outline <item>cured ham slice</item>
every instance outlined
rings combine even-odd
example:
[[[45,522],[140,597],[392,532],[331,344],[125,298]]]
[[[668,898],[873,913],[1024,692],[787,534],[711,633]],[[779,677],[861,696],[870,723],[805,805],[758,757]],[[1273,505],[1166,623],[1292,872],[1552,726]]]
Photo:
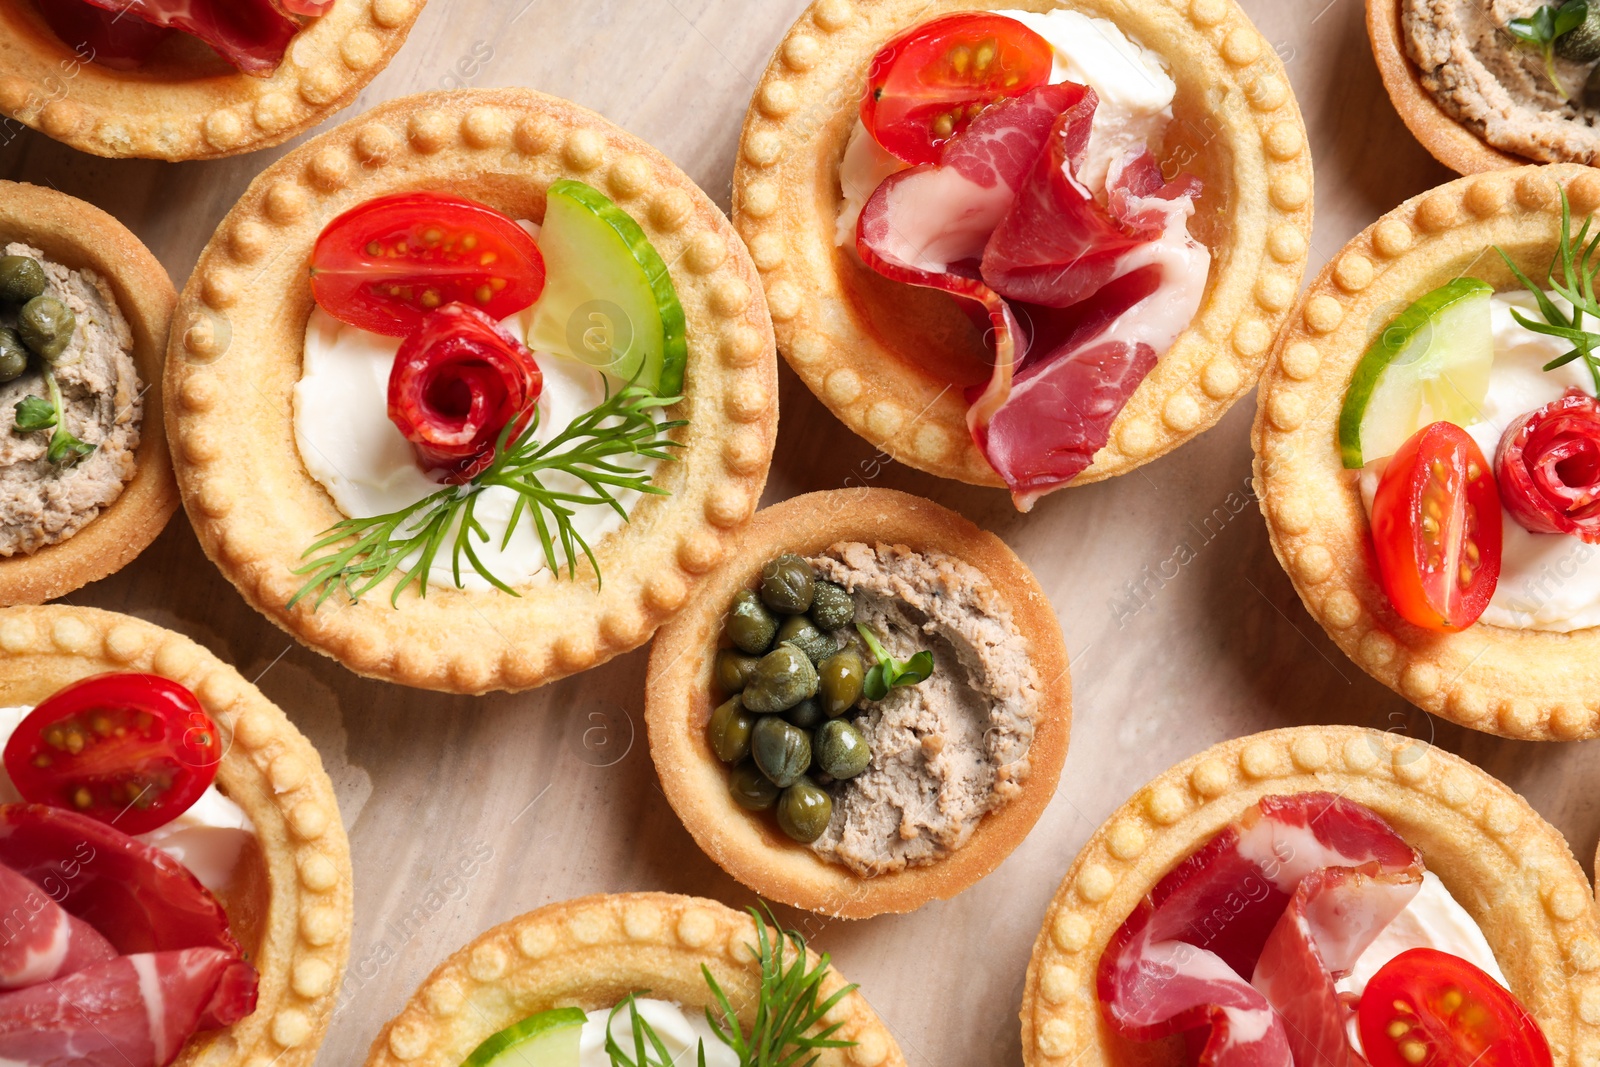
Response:
[[[203,948],[169,952],[133,954],[104,961],[50,982],[0,995],[0,1062],[40,1067],[162,1067],[175,1059],[189,1036],[202,1026],[221,985],[237,960],[219,949]]]
[[[133,17],[154,26],[179,30],[201,39],[242,72],[263,77],[273,74],[302,25],[281,6],[271,0],[88,0],[94,5],[123,17]],[[306,0],[284,0],[302,7],[317,6]]]
[[[18,989],[68,974],[117,956],[112,944],[90,925],[70,915],[46,895],[38,885],[7,867],[0,866],[0,914],[4,915],[3,934],[0,938],[0,990]]]
[[[46,0],[39,5],[40,13],[57,37],[83,59],[116,70],[137,69],[172,31],[135,18],[128,18],[92,4],[87,0]]]
[[[1495,463],[1502,504],[1517,522],[1532,533],[1569,533],[1591,544],[1600,543],[1600,402],[1578,389],[1570,389],[1561,398],[1521,416],[1507,427],[1496,450]]]
[[[1209,1027],[1198,1060],[1206,1067],[1314,1067],[1319,1053],[1343,1057],[1345,1010],[1334,993],[1333,983],[1414,895],[1421,882],[1421,859],[1382,819],[1365,807],[1323,792],[1264,798],[1163,878],[1111,939],[1099,963],[1098,992],[1108,1023],[1123,1036],[1143,1040]]]

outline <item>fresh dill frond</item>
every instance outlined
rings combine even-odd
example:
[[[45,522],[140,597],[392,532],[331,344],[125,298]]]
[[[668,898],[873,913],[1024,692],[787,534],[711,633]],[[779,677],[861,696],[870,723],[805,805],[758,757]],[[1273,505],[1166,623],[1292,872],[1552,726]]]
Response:
[[[1586,218],[1575,236],[1572,232],[1570,210],[1566,191],[1560,192],[1561,210],[1561,228],[1558,247],[1547,270],[1545,286],[1541,286],[1528,277],[1502,248],[1494,246],[1515,277],[1535,298],[1542,321],[1534,319],[1515,307],[1510,312],[1518,324],[1533,332],[1562,339],[1573,345],[1571,350],[1545,364],[1543,369],[1549,371],[1581,358],[1585,363],[1594,382],[1596,395],[1600,395],[1600,334],[1583,329],[1584,315],[1588,315],[1600,325],[1600,303],[1596,300],[1595,280],[1600,271],[1600,227],[1591,235],[1592,218]],[[1549,290],[1557,293],[1572,306],[1570,316],[1548,297]]]

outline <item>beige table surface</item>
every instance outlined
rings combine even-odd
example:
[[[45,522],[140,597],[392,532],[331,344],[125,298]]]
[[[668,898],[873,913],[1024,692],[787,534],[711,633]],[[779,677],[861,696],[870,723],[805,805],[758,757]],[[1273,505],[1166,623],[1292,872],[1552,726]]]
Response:
[[[1057,608],[1073,658],[1075,723],[1060,790],[1030,837],[997,872],[961,896],[908,916],[806,925],[887,1019],[912,1064],[1014,1065],[1020,1061],[1018,1013],[1027,959],[1046,903],[1082,841],[1133,790],[1171,764],[1216,741],[1267,728],[1322,721],[1400,730],[1468,756],[1521,792],[1566,835],[1587,869],[1600,833],[1600,807],[1587,775],[1600,772],[1600,746],[1508,742],[1462,730],[1412,708],[1350,664],[1307,615],[1275,560],[1249,489],[1251,397],[1199,441],[1122,479],[1053,495],[1023,518],[1000,492],[966,488],[888,464],[875,482],[930,496],[997,532],[1033,567]],[[754,899],[700,853],[660,794],[642,734],[645,651],[526,695],[458,699],[361,680],[291,641],[249,608],[203,556],[181,512],[157,543],[125,571],[73,595],[69,602],[126,611],[193,636],[254,679],[320,748],[336,783],[353,847],[357,920],[345,994],[319,1061],[324,1067],[360,1063],[373,1036],[439,960],[485,928],[543,903],[600,891],[655,889],[705,894],[739,906]],[[345,115],[394,96],[435,87],[525,85],[578,100],[660,147],[727,208],[739,124],[756,79],[805,0],[431,0],[403,52]],[[1448,177],[1404,129],[1381,88],[1363,30],[1361,0],[1243,0],[1283,59],[1307,119],[1317,171],[1313,272],[1377,214]],[[0,147],[0,177],[47,183],[111,210],[145,240],[181,284],[213,229],[253,175],[282,152],[181,165],[92,159],[28,132]],[[874,449],[843,429],[785,367],[781,430],[766,500],[835,486],[873,466]]]

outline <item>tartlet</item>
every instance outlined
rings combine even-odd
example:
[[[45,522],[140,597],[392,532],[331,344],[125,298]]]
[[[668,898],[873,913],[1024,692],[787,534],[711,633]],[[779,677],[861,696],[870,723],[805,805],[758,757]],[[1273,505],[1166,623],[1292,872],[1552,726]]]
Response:
[[[1024,1061],[1030,1065],[1120,1063],[1158,1046],[1133,1046],[1112,1034],[1100,1011],[1095,984],[1099,956],[1137,903],[1163,875],[1262,796],[1313,791],[1329,792],[1372,809],[1423,855],[1482,929],[1517,995],[1542,1027],[1558,1065],[1589,1062],[1600,1048],[1600,1026],[1593,1008],[1600,999],[1594,968],[1600,959],[1600,931],[1589,883],[1562,836],[1512,790],[1467,761],[1415,740],[1364,728],[1308,726],[1276,730],[1223,742],[1173,767],[1141,789],[1099,828],[1078,855],[1049,906],[1030,961],[1021,1012]]]
[[[958,360],[984,360],[954,300],[879,279],[833,242],[840,195],[835,173],[852,130],[870,59],[891,36],[925,20],[978,5],[949,0],[816,0],[789,31],[761,79],[745,121],[733,187],[734,220],[763,276],[781,351],[801,379],[849,428],[897,460],[934,474],[982,486],[1004,484],[970,437],[962,392],[918,364],[930,347],[959,348]],[[1163,57],[1179,85],[1172,132],[1194,135],[1195,171],[1207,185],[1191,230],[1215,255],[1201,310],[1128,401],[1112,427],[1110,442],[1069,485],[1085,484],[1126,472],[1169,451],[1215,423],[1255,383],[1276,330],[1288,312],[1304,270],[1312,215],[1312,170],[1305,129],[1280,60],[1232,0],[1199,0],[1134,6],[1096,1],[1010,0],[987,7],[1039,11],[1068,7],[1113,20]]]
[[[298,135],[349,104],[400,48],[427,0],[341,0],[296,35],[280,67],[269,77],[256,77],[234,70],[196,40],[178,42],[190,48],[164,48],[142,69],[128,73],[85,61],[42,20],[34,0],[0,0],[0,113],[82,151],[101,156],[153,158],[175,161],[223,157],[273,146]]]
[[[258,177],[221,225],[182,294],[169,353],[165,395],[183,500],[204,549],[253,606],[304,643],[364,675],[453,693],[528,688],[580,671],[638,646],[683,605],[752,512],[763,488],[777,428],[777,374],[770,324],[754,267],[724,216],[690,179],[658,152],[586,109],[530,90],[504,89],[427,94],[390,101],[296,149]],[[319,534],[343,517],[296,452],[291,399],[313,299],[306,272],[311,247],[325,223],[355,204],[395,191],[437,187],[475,198],[519,218],[540,219],[546,187],[564,176],[594,182],[635,218],[668,264],[688,321],[688,367],[680,410],[692,423],[673,435],[683,445],[657,478],[670,494],[643,500],[621,532],[596,546],[604,587],[589,567],[515,597],[432,586],[424,600],[411,589],[391,608],[387,584],[355,604],[285,606],[306,580],[293,572]]]
[[[176,295],[166,271],[144,245],[116,219],[92,205],[56,191],[23,183],[0,182],[0,244],[17,240],[34,246],[64,266],[91,269],[108,281],[133,334],[133,358],[150,399],[159,396],[166,346]],[[160,403],[144,404],[135,473],[116,500],[70,538],[29,554],[0,558],[0,606],[41,603],[64,595],[122,568],[158,536],[178,504]]]
[[[1308,610],[1344,652],[1368,673],[1420,707],[1471,728],[1518,739],[1580,739],[1600,734],[1599,629],[1566,633],[1510,629],[1478,623],[1457,634],[1438,634],[1411,625],[1395,614],[1377,577],[1368,542],[1368,520],[1358,493],[1342,468],[1336,430],[1344,394],[1357,362],[1378,331],[1405,303],[1469,270],[1502,291],[1518,285],[1490,246],[1499,245],[1518,259],[1524,270],[1543,269],[1559,240],[1563,188],[1578,219],[1600,207],[1600,172],[1576,164],[1550,164],[1460,178],[1407,201],[1354,237],[1308,288],[1277,342],[1261,385],[1253,432],[1255,485],[1275,552]]]
[[[994,870],[1023,841],[1053,795],[1067,749],[1072,714],[1068,658],[1053,608],[1031,573],[1001,540],[933,502],[893,490],[860,488],[806,494],[759,511],[726,561],[710,574],[695,601],[659,632],[653,644],[646,684],[646,720],[651,754],[665,795],[697,843],[724,870],[765,897],[808,910],[852,919],[911,911],[935,899],[951,898]],[[730,796],[727,771],[708,744],[706,728],[715,703],[712,667],[727,603],[760,576],[764,562],[786,551],[806,557],[852,541],[942,552],[974,567],[996,590],[1025,641],[1042,693],[1028,756],[1031,767],[1018,795],[983,816],[964,845],[928,864],[863,877],[783,835],[769,818],[741,809]]]
[[[557,1007],[604,1008],[642,989],[695,1010],[709,1005],[701,967],[708,967],[732,1003],[754,1010],[760,974],[751,951],[757,935],[752,917],[713,901],[674,894],[641,892],[597,895],[548,905],[489,930],[439,965],[400,1013],[376,1037],[366,1062],[370,1066],[408,1064],[417,1067],[456,1067],[488,1036],[534,1013]],[[857,1043],[851,1048],[822,1050],[820,1067],[893,1067],[906,1062],[893,1038],[860,992],[851,992],[828,1017],[843,1024],[836,1037]],[[845,984],[835,971],[823,982],[822,993],[827,996]]]
[[[69,682],[107,672],[149,672],[186,685],[222,732],[226,745],[215,784],[253,820],[262,859],[265,901],[243,894],[227,900],[230,928],[261,976],[256,1011],[226,1029],[200,1032],[186,1044],[177,1064],[241,1065],[267,1059],[289,1067],[311,1064],[333,1013],[351,939],[353,897],[348,843],[330,781],[314,748],[275,705],[230,667],[190,639],[128,616],[90,608],[47,606],[0,609],[0,706],[36,704]]]

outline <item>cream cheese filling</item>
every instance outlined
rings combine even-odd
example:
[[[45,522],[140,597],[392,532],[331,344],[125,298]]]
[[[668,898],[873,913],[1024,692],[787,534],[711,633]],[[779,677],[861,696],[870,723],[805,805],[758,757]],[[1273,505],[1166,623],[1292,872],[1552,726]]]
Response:
[[[706,1067],[739,1067],[739,1057],[713,1032],[701,1010],[687,1010],[673,1002],[639,996],[633,1002],[640,1018],[650,1025],[667,1049],[672,1067],[697,1067],[699,1046],[704,1046]],[[611,1061],[605,1050],[607,1020],[611,1019],[611,1033],[618,1044],[632,1056],[634,1045],[630,1012],[624,1008],[612,1018],[612,1008],[589,1011],[580,1036],[578,1067],[610,1067]]]

